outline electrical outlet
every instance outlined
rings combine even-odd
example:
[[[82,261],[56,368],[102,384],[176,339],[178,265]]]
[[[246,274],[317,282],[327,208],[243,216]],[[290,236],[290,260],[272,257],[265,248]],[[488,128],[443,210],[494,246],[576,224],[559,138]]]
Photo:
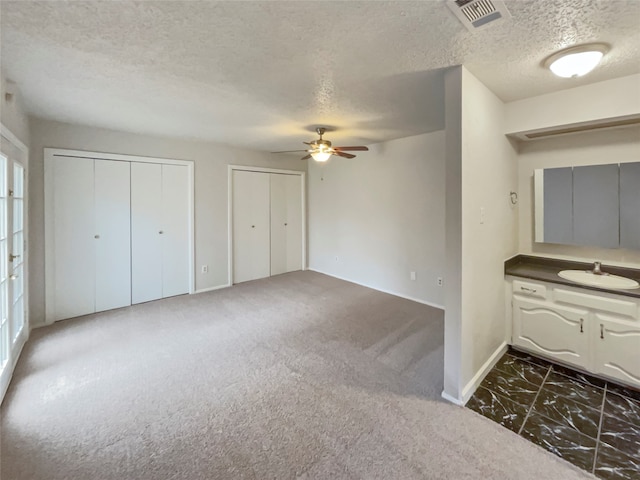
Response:
[[[201,271],[203,274],[208,273],[208,265],[204,265],[201,267]]]
[[[443,286],[443,278],[441,277],[437,277],[437,285],[441,287]]]
[[[417,278],[416,272],[415,271],[411,271],[410,274],[410,280],[415,281]]]

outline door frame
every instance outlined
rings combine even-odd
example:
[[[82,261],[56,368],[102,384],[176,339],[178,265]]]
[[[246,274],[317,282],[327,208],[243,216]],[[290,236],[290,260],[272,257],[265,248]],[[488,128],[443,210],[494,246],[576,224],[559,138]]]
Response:
[[[21,333],[11,348],[11,338],[10,341],[10,352],[7,364],[0,375],[0,402],[1,404],[7,390],[19,357],[26,342],[28,340],[31,328],[30,321],[29,296],[29,267],[31,247],[29,233],[29,167],[28,161],[29,157],[29,150],[27,146],[7,128],[4,124],[0,123],[0,135],[6,139],[20,154],[21,159],[15,159],[8,157],[8,159],[20,164],[24,169],[25,179],[24,177],[23,205],[24,209],[23,216],[24,226],[23,224],[24,238],[27,243],[24,249],[23,276],[24,325]]]
[[[228,286],[233,286],[233,182],[233,171],[248,171],[264,173],[268,173],[292,175],[296,175],[300,177],[301,187],[302,229],[302,271],[307,269],[307,229],[306,182],[306,172],[302,171],[237,165],[228,165],[228,268]]]
[[[53,161],[56,156],[83,158],[89,160],[110,160],[128,162],[180,165],[188,167],[189,189],[189,212],[188,216],[189,224],[189,294],[195,293],[195,243],[194,168],[194,162],[190,160],[183,160],[155,157],[151,157],[77,150],[52,148],[44,148],[44,178],[45,230],[45,301],[46,307],[45,324],[53,323],[55,316],[55,300],[53,287],[55,278],[54,239],[54,225],[53,208],[54,204],[53,177]]]

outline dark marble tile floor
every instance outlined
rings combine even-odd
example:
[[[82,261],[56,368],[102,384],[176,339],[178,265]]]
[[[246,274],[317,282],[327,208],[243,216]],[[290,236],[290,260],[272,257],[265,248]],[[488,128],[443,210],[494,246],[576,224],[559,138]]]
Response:
[[[516,350],[510,349],[489,373],[468,403],[467,407],[500,424],[581,468],[607,480],[640,480],[640,391],[629,388],[564,367]]]

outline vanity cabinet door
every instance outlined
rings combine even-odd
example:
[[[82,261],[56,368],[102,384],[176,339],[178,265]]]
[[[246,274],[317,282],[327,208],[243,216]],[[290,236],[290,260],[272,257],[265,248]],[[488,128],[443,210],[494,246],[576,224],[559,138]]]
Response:
[[[592,336],[596,336],[594,352],[595,364],[595,372],[613,378],[620,380],[625,383],[640,386],[640,325],[635,322],[628,322],[617,320],[605,314],[595,313],[593,325],[596,331],[592,332]]]
[[[513,301],[513,344],[537,354],[569,364],[585,368],[588,364],[589,335],[588,328],[588,311],[583,309],[557,306],[547,302],[525,299],[514,296]]]

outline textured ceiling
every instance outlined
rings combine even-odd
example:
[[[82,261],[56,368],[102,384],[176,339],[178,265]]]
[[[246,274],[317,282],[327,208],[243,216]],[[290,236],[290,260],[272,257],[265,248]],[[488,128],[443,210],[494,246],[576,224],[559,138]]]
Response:
[[[397,2],[369,1],[316,2],[306,1],[140,1],[44,2],[0,1],[2,74],[18,84],[30,114],[44,118],[141,133],[187,137],[264,150],[285,150],[300,147],[300,141],[314,139],[313,126],[324,125],[335,128],[328,138],[336,144],[356,142],[368,144],[443,128],[443,68],[462,63],[504,101],[522,98],[640,72],[640,0],[505,0],[512,18],[473,33],[466,30],[441,1]],[[562,47],[592,41],[610,42],[612,49],[598,69],[583,79],[558,79],[539,66],[543,58]]]

